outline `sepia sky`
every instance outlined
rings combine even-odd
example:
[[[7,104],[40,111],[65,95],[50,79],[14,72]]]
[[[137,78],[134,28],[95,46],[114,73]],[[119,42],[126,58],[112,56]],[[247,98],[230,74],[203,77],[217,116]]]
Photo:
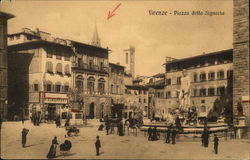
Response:
[[[10,20],[8,33],[19,32],[24,26],[33,30],[37,28],[43,31],[50,32],[52,36],[79,41],[85,43],[90,43],[93,35],[95,20],[101,40],[102,47],[106,48],[107,46],[113,51],[110,55],[110,62],[124,64],[125,60],[123,49],[127,49],[131,45],[135,46],[136,52],[135,69],[136,75],[152,75],[160,72],[164,72],[163,64],[166,56],[177,58],[183,58],[216,51],[232,48],[233,38],[233,0],[179,0],[153,1],[85,1],[81,0],[75,1],[61,1],[57,0],[51,1],[24,1],[12,0],[10,3],[6,0],[0,4],[0,10],[14,14],[17,17]],[[196,16],[188,15],[176,16],[172,15],[162,16],[149,16],[149,10],[162,10],[170,12],[177,11],[203,11],[207,10],[212,11],[222,11],[226,14],[222,16]],[[109,10],[112,11],[119,3],[123,4],[115,11],[116,15],[107,20],[107,14]]]

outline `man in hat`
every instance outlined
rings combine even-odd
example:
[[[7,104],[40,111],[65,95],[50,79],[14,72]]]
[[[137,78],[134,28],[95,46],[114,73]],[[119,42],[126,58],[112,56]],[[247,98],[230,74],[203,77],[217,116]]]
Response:
[[[22,134],[22,147],[25,148],[26,143],[26,139],[28,138],[26,138],[29,131],[28,129],[24,128],[23,127]]]
[[[215,154],[218,154],[218,145],[219,139],[215,133],[214,136],[214,150]]]
[[[99,139],[99,136],[96,136],[95,149],[96,147],[96,155],[99,156],[100,155],[99,150],[101,147],[101,143]]]

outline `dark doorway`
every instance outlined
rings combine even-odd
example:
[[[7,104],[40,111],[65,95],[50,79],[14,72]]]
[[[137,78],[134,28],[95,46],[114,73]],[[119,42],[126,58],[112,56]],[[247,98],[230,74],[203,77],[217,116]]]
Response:
[[[100,113],[101,111],[100,115],[100,118],[104,118],[104,105],[102,103],[100,107]]]
[[[123,110],[124,106],[124,104],[113,104],[113,106],[111,108],[111,114],[112,118],[117,118],[121,119],[122,117]]]
[[[94,118],[95,114],[95,107],[94,103],[91,103],[89,106],[89,118],[92,119]]]
[[[55,120],[56,114],[56,106],[54,105],[48,105],[48,120]]]

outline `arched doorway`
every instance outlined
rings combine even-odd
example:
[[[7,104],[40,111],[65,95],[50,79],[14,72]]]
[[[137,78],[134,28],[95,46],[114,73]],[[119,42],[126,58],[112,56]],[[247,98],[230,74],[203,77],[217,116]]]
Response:
[[[89,118],[92,119],[94,118],[95,114],[95,104],[93,103],[92,102],[89,106]]]

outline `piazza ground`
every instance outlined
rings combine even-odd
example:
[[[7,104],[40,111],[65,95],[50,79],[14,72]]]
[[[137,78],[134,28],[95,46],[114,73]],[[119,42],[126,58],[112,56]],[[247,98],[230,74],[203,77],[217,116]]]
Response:
[[[87,127],[80,128],[80,136],[67,138],[72,142],[73,146],[70,152],[67,156],[63,157],[57,147],[57,155],[56,159],[136,159],[210,159],[249,159],[249,140],[240,140],[236,139],[230,140],[220,139],[219,148],[219,154],[215,155],[213,151],[213,143],[211,138],[210,143],[208,148],[201,147],[201,143],[199,139],[177,139],[177,143],[175,145],[167,144],[162,140],[151,142],[153,141],[147,141],[147,137],[144,137],[143,133],[139,132],[137,136],[133,136],[132,134],[121,137],[116,134],[106,135],[104,131],[98,131],[97,127],[100,123],[96,120],[90,120]],[[25,121],[24,125],[20,122],[4,122],[1,131],[1,158],[6,159],[45,159],[50,147],[52,138],[57,135],[59,143],[64,142],[65,128],[56,128],[55,124],[42,124],[39,126],[34,126],[30,124],[30,121]],[[23,127],[30,129],[27,139],[27,148],[22,148],[21,143],[21,132]],[[102,147],[100,156],[95,156],[95,150],[94,143],[97,135],[100,136]]]

